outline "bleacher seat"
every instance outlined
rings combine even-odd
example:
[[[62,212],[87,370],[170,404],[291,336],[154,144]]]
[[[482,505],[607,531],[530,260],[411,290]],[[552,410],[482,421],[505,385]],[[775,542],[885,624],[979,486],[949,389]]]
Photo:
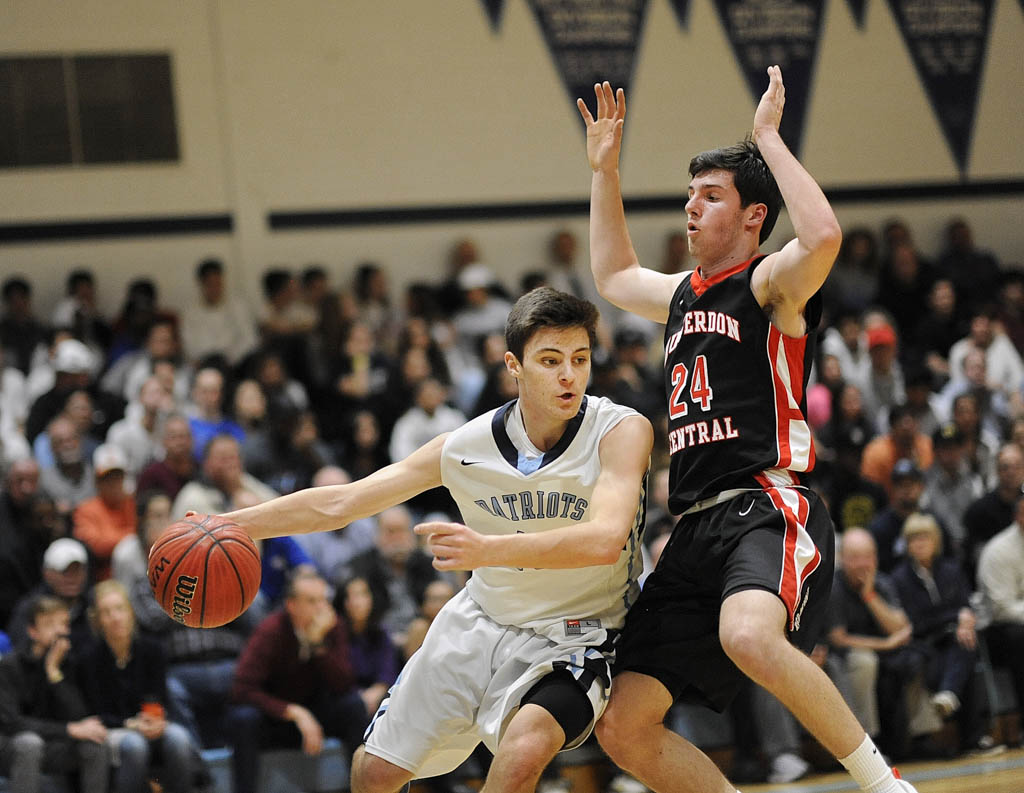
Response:
[[[278,749],[262,752],[256,793],[324,793],[349,789],[349,772],[348,761],[338,740],[334,738],[325,738],[322,752],[316,757],[307,756],[297,749]],[[231,790],[232,776],[231,767],[232,753],[229,747],[203,750],[202,755],[213,775],[215,791],[226,793]]]

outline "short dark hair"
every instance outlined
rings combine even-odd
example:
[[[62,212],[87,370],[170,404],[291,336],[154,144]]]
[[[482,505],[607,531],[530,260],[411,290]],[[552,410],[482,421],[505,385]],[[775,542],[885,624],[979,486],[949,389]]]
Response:
[[[91,271],[83,268],[79,268],[70,272],[66,281],[66,291],[68,295],[73,295],[79,285],[84,284],[94,285],[94,277]]]
[[[566,329],[580,326],[587,331],[591,348],[597,346],[596,327],[599,311],[593,303],[570,294],[558,291],[548,287],[538,287],[520,297],[513,306],[506,319],[505,338],[507,347],[521,362],[527,342],[538,331],[545,328]]]
[[[265,272],[262,281],[264,295],[269,299],[274,297],[283,291],[293,279],[293,275],[289,270],[282,268],[273,268]]]
[[[219,274],[223,273],[223,264],[218,258],[208,258],[201,261],[196,268],[196,276],[197,280],[202,281],[209,275],[214,274]]]
[[[13,276],[3,281],[2,292],[2,297],[5,302],[11,300],[16,292],[20,292],[25,297],[31,297],[31,286],[27,280],[20,276]]]
[[[689,172],[691,178],[708,171],[719,170],[731,172],[742,206],[746,207],[754,203],[764,203],[768,210],[760,231],[759,242],[763,243],[770,235],[775,225],[783,203],[781,192],[771,171],[755,143],[748,138],[736,144],[707,151],[698,154],[690,161]]]

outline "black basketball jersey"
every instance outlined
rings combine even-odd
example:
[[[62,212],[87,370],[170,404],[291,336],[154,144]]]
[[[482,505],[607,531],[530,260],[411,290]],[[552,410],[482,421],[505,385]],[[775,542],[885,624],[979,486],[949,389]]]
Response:
[[[820,293],[815,295],[804,310],[808,333],[800,338],[785,337],[772,323],[751,290],[750,277],[765,256],[759,256],[705,281],[696,270],[684,279],[673,295],[665,335],[665,382],[668,404],[671,495],[668,504],[677,515],[696,503],[730,489],[756,489],[799,483],[799,473],[812,470],[815,460],[811,432],[806,420],[806,387],[814,352],[814,331],[821,317]]]

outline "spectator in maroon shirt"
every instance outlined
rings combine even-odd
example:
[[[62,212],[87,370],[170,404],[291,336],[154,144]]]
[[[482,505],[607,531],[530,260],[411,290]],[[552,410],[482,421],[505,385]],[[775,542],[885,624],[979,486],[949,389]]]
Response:
[[[181,415],[171,415],[164,421],[162,443],[164,454],[163,459],[152,462],[143,469],[136,484],[137,492],[154,490],[164,493],[173,501],[182,487],[198,476],[198,466],[192,454],[193,440],[189,422],[187,418]]]
[[[238,661],[232,695],[237,704],[230,716],[230,733],[233,739],[234,790],[238,793],[250,793],[256,786],[260,749],[299,746],[308,755],[320,754],[325,735],[340,738],[351,761],[369,719],[355,682],[346,633],[330,603],[328,583],[316,573],[302,568],[289,583],[283,609],[272,613],[260,624],[249,639]]]

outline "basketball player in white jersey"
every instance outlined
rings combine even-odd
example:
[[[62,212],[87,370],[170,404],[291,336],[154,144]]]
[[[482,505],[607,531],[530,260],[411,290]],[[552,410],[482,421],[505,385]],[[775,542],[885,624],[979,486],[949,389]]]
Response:
[[[421,648],[410,660],[374,718],[352,764],[352,793],[394,793],[413,779],[454,770],[482,740],[495,756],[483,789],[489,793],[533,793],[541,773],[558,751],[577,746],[590,734],[609,697],[614,642],[638,590],[646,479],[653,439],[651,424],[634,410],[586,394],[598,311],[591,303],[543,286],[519,298],[506,324],[506,366],[518,382],[519,398],[431,441],[410,456],[351,484],[310,489],[228,514],[255,538],[335,529],[405,501],[421,492],[444,484],[454,497],[465,523],[431,523],[418,525],[439,570],[474,570],[468,585],[436,617]]]
[[[695,701],[723,709],[746,676],[775,694],[869,793],[912,793],[914,787],[897,777],[821,668],[805,655],[819,633],[832,581],[834,530],[825,506],[801,478],[814,466],[814,450],[806,420],[806,387],[821,308],[820,291],[840,247],[841,229],[823,192],[778,134],[785,97],[780,67],[768,68],[769,84],[755,111],[753,131],[748,141],[697,155],[691,162],[686,211],[689,251],[698,265],[692,273],[664,274],[640,266],[629,237],[620,193],[618,165],[625,111],[625,93],[597,84],[597,119],[578,101],[587,129],[587,151],[592,171],[590,235],[593,274],[601,295],[617,306],[665,325],[665,382],[669,416],[670,508],[682,517],[627,620],[616,663],[614,692],[597,737],[613,760],[658,793],[735,791],[708,757],[664,725],[664,716],[674,701]],[[762,256],[758,247],[769,236],[784,199],[797,236],[777,252]],[[873,589],[862,594],[868,608],[878,598]]]

